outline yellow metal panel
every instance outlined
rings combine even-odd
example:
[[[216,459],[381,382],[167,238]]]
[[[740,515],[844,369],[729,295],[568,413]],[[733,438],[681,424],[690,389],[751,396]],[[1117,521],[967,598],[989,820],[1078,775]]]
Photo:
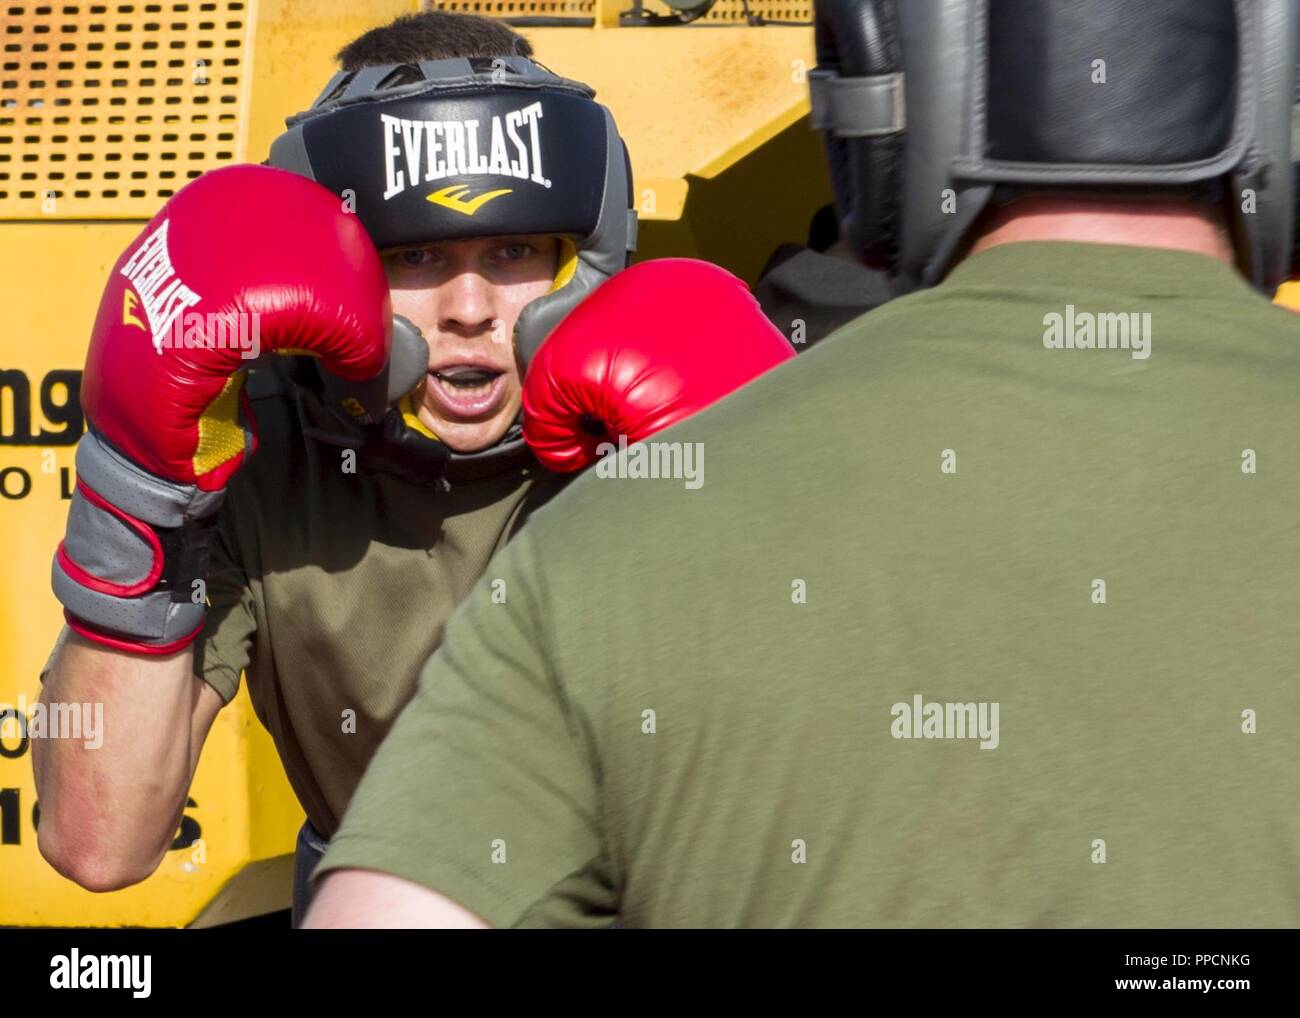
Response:
[[[10,1],[5,5],[3,66],[0,70],[0,218],[125,218],[150,216],[162,200],[206,169],[236,160],[241,147],[254,0],[171,0],[161,3],[39,3]]]
[[[417,0],[260,0],[254,32],[250,103],[248,109],[248,141],[243,160],[256,163],[265,160],[271,141],[284,130],[284,118],[307,108],[338,68],[334,57],[340,48],[368,29],[388,23],[399,15],[420,9]]]
[[[689,195],[679,220],[655,220],[644,223],[637,253],[638,259],[677,256],[701,257],[725,267],[753,285],[777,245],[786,242],[805,243],[814,211],[833,200],[820,146],[805,117],[711,179],[689,178]]]
[[[631,153],[640,204],[644,206],[653,194],[653,211],[641,211],[646,219],[676,219],[683,213],[687,177],[712,177],[760,146],[808,112],[806,73],[814,64],[811,27],[719,28],[685,26],[663,28],[622,28],[602,33],[596,46],[590,30],[567,28],[522,28],[544,63],[562,74],[588,82],[613,112]]]
[[[0,557],[6,565],[0,572],[0,704],[34,704],[39,694],[39,672],[62,624],[60,609],[49,590],[50,558],[62,534],[72,485],[74,445],[58,444],[81,433],[80,419],[65,427],[68,384],[51,382],[57,371],[78,372],[106,274],[139,227],[133,223],[74,224],[59,222],[0,224],[0,301],[6,326],[0,344]],[[29,744],[23,742],[15,719],[0,729],[0,884],[0,925],[187,925],[203,911],[234,902],[225,913],[237,918],[288,906],[288,880],[248,895],[244,884],[261,879],[261,863],[290,853],[302,813],[287,783],[269,736],[256,720],[245,691],[219,715],[199,764],[181,834],[203,840],[169,852],[156,874],[139,886],[110,894],[88,893],[55,873],[37,852],[33,816],[35,797]]]
[[[1275,303],[1290,310],[1300,312],[1300,281],[1293,280],[1285,283],[1280,287],[1275,296]]]

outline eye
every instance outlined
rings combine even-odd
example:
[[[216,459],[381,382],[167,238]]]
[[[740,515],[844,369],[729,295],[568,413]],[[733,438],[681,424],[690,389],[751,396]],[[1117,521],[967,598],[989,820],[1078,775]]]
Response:
[[[503,260],[508,261],[521,261],[526,259],[536,253],[536,249],[530,244],[523,242],[516,242],[503,246],[500,250],[500,255]]]
[[[404,270],[427,267],[436,263],[440,257],[437,250],[433,248],[413,248],[396,252],[384,254],[383,257],[386,268]]]
[[[397,263],[404,267],[418,267],[426,264],[433,259],[432,252],[427,249],[411,249],[397,253]]]

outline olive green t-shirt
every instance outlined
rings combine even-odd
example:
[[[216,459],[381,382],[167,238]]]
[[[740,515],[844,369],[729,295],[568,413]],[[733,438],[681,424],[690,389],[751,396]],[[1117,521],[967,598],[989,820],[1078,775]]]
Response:
[[[367,772],[319,872],[358,866],[393,873],[439,891],[495,925],[628,926],[1300,926],[1300,522],[1300,320],[1256,295],[1229,267],[1202,255],[1113,246],[1023,242],[972,256],[939,287],[888,304],[656,440],[704,446],[704,482],[587,474],[536,515],[454,617],[413,698]],[[1105,315],[1138,314],[1122,348],[1095,348]],[[1104,326],[1118,344],[1120,319]]]
[[[324,412],[304,392],[264,374],[248,385],[259,432],[259,450],[231,481],[214,538],[207,588],[210,605],[203,633],[195,645],[195,671],[229,703],[246,669],[251,702],[275,741],[289,780],[313,825],[327,837],[333,833],[365,768],[400,709],[414,692],[419,669],[441,640],[447,619],[481,576],[491,557],[533,508],[560,484],[525,453],[475,479],[453,478],[450,492],[389,473],[366,472],[338,447],[306,437],[304,428],[329,428]]]

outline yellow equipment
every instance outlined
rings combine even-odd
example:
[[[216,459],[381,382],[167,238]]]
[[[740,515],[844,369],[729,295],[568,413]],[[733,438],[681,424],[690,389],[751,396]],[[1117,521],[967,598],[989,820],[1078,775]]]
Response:
[[[15,707],[0,725],[0,926],[190,926],[223,923],[288,907],[293,838],[302,815],[245,692],[220,715],[208,739],[176,842],[156,874],[136,887],[107,894],[88,893],[56,874],[35,850],[36,801],[22,710],[39,696],[38,674],[62,622],[49,588],[50,557],[63,531],[73,478],[73,448],[84,427],[76,395],[84,350],[105,278],[118,255],[170,194],[206,169],[233,162],[260,162],[287,115],[307,107],[334,69],[332,54],[364,30],[421,7],[412,0],[163,0],[157,3],[7,0],[0,7],[4,52],[0,80],[0,551],[0,710]],[[811,0],[721,0],[690,24],[618,25],[631,0],[463,0],[437,6],[529,22],[519,27],[543,62],[564,75],[588,81],[614,113],[631,152],[642,228],[639,258],[688,254],[716,261],[752,282],[778,242],[804,240],[812,213],[831,199],[818,139],[808,128],[806,74],[812,65]],[[644,11],[662,18],[672,13],[665,4],[647,2]],[[750,25],[746,14],[785,24]]]
[[[1275,303],[1290,310],[1300,312],[1300,281],[1290,280],[1282,285],[1275,296]]]
[[[72,477],[73,447],[83,428],[76,392],[86,343],[106,274],[121,251],[170,193],[205,170],[231,162],[261,161],[287,115],[307,107],[334,69],[332,54],[362,31],[422,6],[412,0],[177,0],[90,3],[7,0],[0,9],[4,51],[0,79],[0,425],[0,670],[0,735],[0,926],[196,926],[227,922],[288,907],[292,843],[302,815],[245,692],[220,715],[208,740],[175,845],[156,874],[137,887],[107,894],[90,894],[57,875],[35,850],[35,791],[19,705],[38,699],[38,674],[62,621],[49,588],[50,556],[63,531]],[[805,239],[810,217],[831,198],[819,141],[808,127],[806,74],[813,64],[810,0],[720,0],[690,24],[619,25],[632,0],[454,0],[437,6],[516,21],[545,65],[591,84],[615,115],[631,153],[642,225],[639,258],[686,254],[716,261],[752,282],[777,243]],[[1283,288],[1280,301],[1300,310],[1299,283]],[[668,5],[648,0],[641,9],[662,19],[672,13]]]

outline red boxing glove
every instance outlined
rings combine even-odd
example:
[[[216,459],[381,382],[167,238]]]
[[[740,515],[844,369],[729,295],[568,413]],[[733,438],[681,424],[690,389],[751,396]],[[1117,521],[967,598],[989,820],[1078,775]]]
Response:
[[[174,195],[118,260],[109,277],[90,341],[80,399],[90,426],[116,449],[156,476],[211,491],[221,488],[256,444],[250,433],[247,451],[236,412],[243,376],[233,377],[260,353],[283,351],[317,355],[326,369],[348,380],[377,377],[387,362],[391,333],[391,304],[383,266],[359,219],[343,210],[339,199],[320,185],[283,170],[245,164],[208,172]]]
[[[796,356],[793,347],[766,317],[744,283],[720,267],[704,261],[674,258],[644,262],[618,273],[569,313],[543,342],[527,372],[523,389],[524,437],[541,463],[555,472],[573,472],[597,460],[597,447],[625,435],[628,444],[640,441],[710,405],[771,368]]]
[[[184,647],[202,629],[209,534],[230,477],[256,447],[255,425],[243,394],[244,369],[264,352],[318,355],[326,371],[358,383],[355,414],[382,413],[393,324],[388,286],[379,256],[360,222],[324,187],[286,171],[255,166],[236,166],[208,172],[176,193],[121,256],[109,276],[90,341],[80,399],[90,428],[77,449],[77,476],[65,538],[55,555],[51,582],[71,627],[99,643],[136,652],[167,653]]]

